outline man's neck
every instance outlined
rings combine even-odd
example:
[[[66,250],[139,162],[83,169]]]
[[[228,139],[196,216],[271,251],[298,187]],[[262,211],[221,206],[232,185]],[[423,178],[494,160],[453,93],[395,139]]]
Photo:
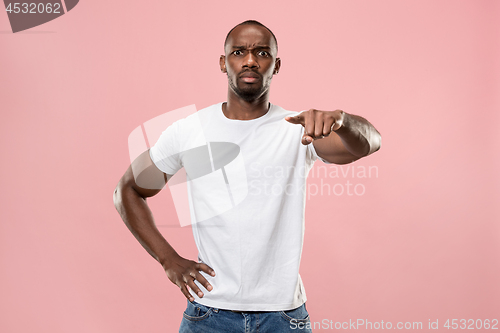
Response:
[[[241,120],[250,120],[258,118],[264,115],[268,112],[269,106],[269,98],[268,94],[265,94],[259,98],[254,101],[250,102],[245,101],[240,98],[239,97],[229,93],[227,102],[222,104],[222,110],[225,116],[230,119]]]

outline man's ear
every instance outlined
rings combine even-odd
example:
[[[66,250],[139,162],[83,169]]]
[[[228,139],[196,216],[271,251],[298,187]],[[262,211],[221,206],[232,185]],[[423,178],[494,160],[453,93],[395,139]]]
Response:
[[[225,57],[226,56],[222,55],[220,57],[220,68],[223,73],[227,73],[225,62]]]
[[[273,74],[274,75],[278,74],[279,71],[281,66],[281,60],[280,58],[276,58],[275,64],[275,68]]]

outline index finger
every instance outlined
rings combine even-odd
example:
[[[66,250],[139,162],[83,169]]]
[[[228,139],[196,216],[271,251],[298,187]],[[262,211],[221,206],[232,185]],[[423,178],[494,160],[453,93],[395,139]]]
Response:
[[[285,117],[285,120],[289,122],[294,124],[298,124],[305,125],[305,120],[302,114],[300,114],[296,116],[289,116]]]

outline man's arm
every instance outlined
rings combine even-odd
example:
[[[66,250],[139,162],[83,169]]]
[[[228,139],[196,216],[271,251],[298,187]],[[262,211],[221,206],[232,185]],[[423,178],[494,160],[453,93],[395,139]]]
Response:
[[[323,111],[312,109],[301,113],[294,117],[285,117],[287,121],[304,126],[304,135],[301,142],[306,145],[312,142],[318,156],[331,163],[340,164],[346,164],[368,155],[380,149],[381,143],[381,136],[374,126],[362,117],[346,113],[340,110],[332,111]]]
[[[155,225],[153,215],[147,204],[146,199],[159,193],[170,177],[159,170],[150,158],[149,151],[145,151],[131,165],[120,180],[114,192],[113,198],[116,209],[131,232],[146,250],[161,264],[170,280],[180,288],[183,293],[192,302],[194,299],[187,289],[187,285],[202,298],[203,294],[193,281],[198,280],[208,291],[212,290],[212,286],[199,272],[200,270],[214,277],[215,271],[205,264],[182,258],[177,253],[159,232]]]

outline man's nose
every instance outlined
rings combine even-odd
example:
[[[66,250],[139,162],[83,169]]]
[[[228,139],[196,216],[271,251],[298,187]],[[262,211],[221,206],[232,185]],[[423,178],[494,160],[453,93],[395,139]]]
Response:
[[[243,63],[243,67],[247,67],[254,68],[259,66],[255,55],[251,52],[249,52],[246,56]]]

